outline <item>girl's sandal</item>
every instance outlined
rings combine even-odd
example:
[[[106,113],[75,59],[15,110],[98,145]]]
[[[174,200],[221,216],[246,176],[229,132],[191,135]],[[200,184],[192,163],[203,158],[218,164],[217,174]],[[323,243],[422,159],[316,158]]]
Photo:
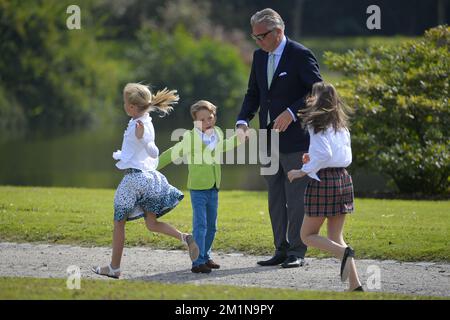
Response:
[[[108,269],[109,269],[107,274],[103,273],[101,273],[101,266],[93,267],[90,269],[95,273],[99,275],[104,276],[110,277],[115,279],[119,279],[120,273],[121,272],[120,268],[114,269],[112,268],[110,264],[108,264]]]

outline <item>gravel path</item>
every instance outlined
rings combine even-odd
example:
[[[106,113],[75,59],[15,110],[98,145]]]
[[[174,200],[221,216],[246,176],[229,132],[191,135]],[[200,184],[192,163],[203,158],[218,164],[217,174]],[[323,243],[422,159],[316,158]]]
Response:
[[[214,260],[223,267],[208,274],[194,274],[190,272],[190,261],[186,251],[175,251],[157,250],[141,247],[125,248],[122,263],[122,280],[155,281],[169,283],[216,284],[296,289],[302,290],[345,291],[346,284],[341,283],[338,276],[340,262],[336,259],[321,259],[307,258],[305,266],[300,268],[284,269],[278,266],[272,267],[261,267],[256,264],[257,260],[269,258],[265,256],[252,256],[241,254],[216,254]],[[111,249],[106,247],[83,247],[64,245],[0,243],[0,277],[66,278],[68,266],[75,265],[80,266],[82,279],[104,279],[117,281],[95,275],[90,270],[90,266],[109,262]],[[400,262],[389,260],[357,260],[357,267],[365,290],[383,292],[450,297],[450,263],[416,262]],[[378,269],[380,276],[380,288],[372,288],[377,284],[374,279]]]

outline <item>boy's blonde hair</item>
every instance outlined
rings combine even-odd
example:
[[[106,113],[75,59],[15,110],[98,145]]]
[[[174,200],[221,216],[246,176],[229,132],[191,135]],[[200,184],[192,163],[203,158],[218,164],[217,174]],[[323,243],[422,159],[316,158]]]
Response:
[[[196,113],[201,110],[207,110],[213,114],[215,117],[217,108],[215,105],[208,101],[204,100],[200,100],[193,104],[190,108],[190,112],[193,119],[194,120],[196,120]]]
[[[129,103],[136,106],[140,111],[150,111],[157,110],[161,111],[163,115],[168,113],[173,110],[173,105],[179,102],[179,97],[176,90],[169,90],[166,88],[157,92],[154,96],[152,94],[148,86],[138,83],[128,83],[124,88],[124,94],[127,101]]]
[[[302,110],[299,110],[298,115],[301,119],[304,127],[312,127],[315,133],[326,130],[328,127],[332,126],[336,131],[341,128],[348,128],[349,122],[349,115],[353,112],[341,99],[333,85],[325,82],[318,82],[313,85],[311,95],[306,100],[306,108]]]

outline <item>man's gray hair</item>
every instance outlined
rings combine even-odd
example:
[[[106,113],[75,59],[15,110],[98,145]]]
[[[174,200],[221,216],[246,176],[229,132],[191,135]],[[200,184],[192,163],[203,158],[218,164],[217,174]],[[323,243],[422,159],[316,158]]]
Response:
[[[252,28],[255,24],[264,23],[265,23],[268,28],[271,29],[278,28],[284,31],[285,27],[285,25],[283,20],[279,14],[274,10],[269,8],[267,8],[257,12],[251,17],[250,21]]]

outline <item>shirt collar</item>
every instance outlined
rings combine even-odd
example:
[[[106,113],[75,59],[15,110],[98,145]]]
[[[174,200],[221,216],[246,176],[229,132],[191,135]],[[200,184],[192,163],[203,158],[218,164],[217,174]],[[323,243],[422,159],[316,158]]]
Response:
[[[196,131],[200,136],[204,140],[214,140],[215,138],[216,133],[214,127],[211,135],[208,135],[204,133],[199,129],[196,127],[194,128]]]
[[[145,122],[149,120],[152,120],[148,112],[145,112],[144,115],[143,115],[140,117],[136,119],[133,119],[136,121],[141,120],[139,121]]]
[[[146,112],[140,117],[135,119],[131,118],[129,122],[129,124],[135,123],[140,120],[141,122],[145,123],[152,120],[152,119],[149,114],[150,113]]]
[[[277,48],[272,52],[270,53],[281,56],[286,45],[287,41],[286,36],[283,36],[283,38],[281,42]]]

